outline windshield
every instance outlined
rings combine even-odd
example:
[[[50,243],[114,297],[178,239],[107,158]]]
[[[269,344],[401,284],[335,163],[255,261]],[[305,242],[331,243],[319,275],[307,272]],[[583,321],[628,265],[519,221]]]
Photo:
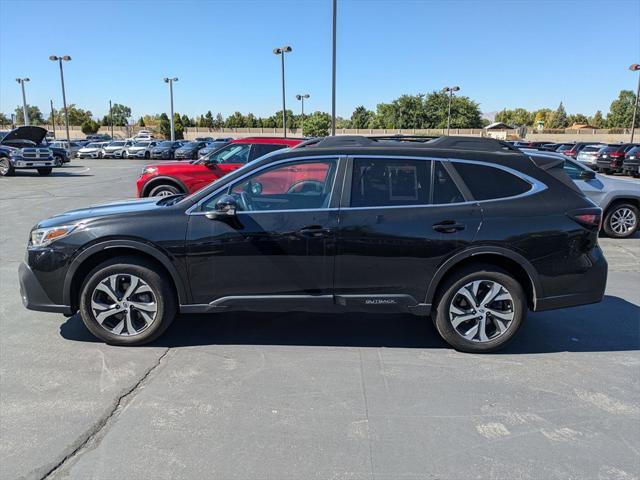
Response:
[[[90,143],[84,148],[100,148],[101,146],[101,144],[99,143]]]
[[[603,146],[587,146],[581,151],[584,153],[595,152],[599,151],[602,147]]]
[[[137,142],[132,146],[137,147],[147,147],[151,144],[148,142]]]
[[[196,142],[186,142],[182,144],[183,149],[184,148],[194,148],[199,144]]]
[[[120,147],[125,145],[125,142],[113,142],[108,145],[108,146],[113,147]]]
[[[164,142],[160,142],[157,146],[159,147],[168,148],[173,146],[173,142],[171,141],[162,141]]]

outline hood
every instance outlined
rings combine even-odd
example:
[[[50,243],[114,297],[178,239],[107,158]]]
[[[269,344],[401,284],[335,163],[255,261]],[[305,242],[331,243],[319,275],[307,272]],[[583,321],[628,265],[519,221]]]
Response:
[[[4,137],[0,143],[13,140],[29,140],[39,145],[43,141],[47,134],[47,129],[41,127],[33,126],[21,126],[11,131]]]
[[[596,174],[596,180],[600,181],[604,187],[608,190],[615,191],[615,193],[622,192],[636,196],[640,198],[640,185],[637,181],[631,180],[612,178],[612,177]]]
[[[49,218],[38,223],[37,228],[49,227],[53,226],[79,223],[85,220],[90,220],[96,217],[101,217],[143,212],[165,207],[157,205],[160,199],[155,197],[150,198],[134,199],[102,204],[94,205],[85,208],[72,210]]]

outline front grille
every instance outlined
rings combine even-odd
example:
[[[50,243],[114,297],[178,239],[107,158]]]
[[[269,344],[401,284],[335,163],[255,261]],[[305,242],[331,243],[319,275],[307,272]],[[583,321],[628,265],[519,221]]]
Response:
[[[22,148],[22,157],[26,159],[46,159],[50,158],[52,154],[50,149],[43,148]]]

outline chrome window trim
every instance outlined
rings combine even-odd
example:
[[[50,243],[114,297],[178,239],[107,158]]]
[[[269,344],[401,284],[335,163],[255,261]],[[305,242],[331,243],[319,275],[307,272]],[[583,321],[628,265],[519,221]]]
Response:
[[[442,162],[474,164],[491,168],[496,168],[509,173],[525,181],[531,185],[530,189],[518,195],[493,199],[481,200],[472,200],[461,202],[442,204],[424,204],[385,206],[347,207],[341,207],[340,210],[359,210],[382,209],[427,208],[465,205],[474,204],[479,205],[485,203],[503,201],[517,199],[536,194],[549,188],[545,184],[523,173],[509,167],[505,166],[481,161],[451,158],[422,156],[370,155],[351,155],[352,158],[371,158],[409,160],[438,161]]]
[[[304,160],[309,161],[330,159],[338,161],[345,155],[338,154],[334,155],[306,156],[284,159],[264,165],[245,174],[240,177],[233,180],[233,182],[228,182],[223,186],[208,195],[193,205],[185,211],[185,215],[205,215],[207,211],[193,211],[199,209],[201,205],[213,197],[217,195],[226,189],[232,184],[239,182],[248,177],[261,171],[281,164]],[[244,212],[238,211],[237,214],[258,213],[274,213],[289,212],[312,211],[324,211],[339,210],[336,208],[321,208],[319,209],[295,209],[271,210]],[[337,179],[334,179],[333,191]],[[328,202],[331,203],[331,196]]]

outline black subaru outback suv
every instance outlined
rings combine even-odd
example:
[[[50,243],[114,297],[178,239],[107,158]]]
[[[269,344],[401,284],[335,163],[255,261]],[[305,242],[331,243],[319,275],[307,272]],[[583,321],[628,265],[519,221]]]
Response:
[[[596,241],[602,212],[577,189],[561,168],[564,160],[527,154],[493,139],[448,137],[432,140],[349,137],[330,137],[271,153],[222,178],[194,194],[108,204],[67,212],[38,223],[31,232],[26,258],[19,271],[23,301],[27,308],[70,315],[79,311],[89,331],[107,343],[125,345],[149,343],[163,333],[178,312],[279,311],[408,312],[433,319],[439,333],[454,349],[482,353],[500,348],[518,332],[529,309],[536,311],[600,302],[605,288],[608,266]]]

